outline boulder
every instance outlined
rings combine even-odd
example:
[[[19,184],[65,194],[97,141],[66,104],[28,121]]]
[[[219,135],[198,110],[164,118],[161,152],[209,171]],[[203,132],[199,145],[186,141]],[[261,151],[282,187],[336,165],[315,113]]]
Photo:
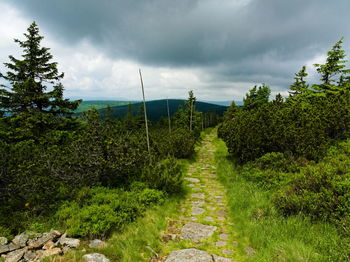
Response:
[[[76,248],[80,245],[80,241],[79,239],[69,238],[66,237],[66,234],[63,234],[56,244],[59,244],[63,246],[68,246],[72,248]]]
[[[92,248],[102,248],[107,246],[107,243],[101,240],[98,239],[94,239],[96,240],[92,240],[89,244],[89,247]]]
[[[33,248],[34,249],[39,248],[46,244],[47,242],[52,241],[58,237],[55,234],[50,232],[51,233],[45,233],[41,236],[36,239],[30,240],[29,240],[28,244],[29,248]]]
[[[52,249],[55,245],[55,243],[54,242],[50,240],[50,241],[47,242],[43,247],[44,250]]]
[[[91,254],[87,254],[83,256],[83,259],[88,262],[110,262],[110,260],[102,254],[97,253],[93,253]]]
[[[0,246],[0,254],[1,254],[13,251],[21,248],[19,247],[21,246],[16,245],[12,243],[8,244],[10,245],[6,245]]]
[[[24,261],[34,261],[37,256],[35,252],[31,251],[27,251],[29,252],[25,252],[24,257],[23,255]]]
[[[7,254],[5,261],[6,262],[17,262],[21,260],[27,250],[27,248],[23,248],[23,249],[16,250],[11,252]]]
[[[29,236],[25,233],[21,233],[21,234],[16,236],[12,241],[12,243],[21,247],[27,246],[26,245],[29,238]]]

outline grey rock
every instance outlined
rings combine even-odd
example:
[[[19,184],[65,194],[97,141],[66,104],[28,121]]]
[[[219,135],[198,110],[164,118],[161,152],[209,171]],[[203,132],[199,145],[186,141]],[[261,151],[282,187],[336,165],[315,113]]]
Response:
[[[218,241],[214,244],[218,247],[223,247],[227,245],[227,242],[225,241]]]
[[[1,254],[13,251],[21,248],[19,247],[21,246],[16,245],[12,243],[8,244],[10,245],[6,245],[0,246],[0,254]]]
[[[200,180],[196,178],[187,177],[183,178],[187,181],[194,183],[199,183],[200,181]]]
[[[180,239],[186,239],[191,240],[195,242],[198,242],[203,239],[212,236],[217,228],[216,226],[212,226],[200,224],[198,223],[190,222],[185,224],[181,231]]]
[[[0,246],[6,245],[8,242],[7,238],[3,237],[0,237]]]
[[[107,243],[101,240],[98,239],[94,239],[96,240],[92,240],[89,244],[89,247],[92,248],[102,248],[107,246]]]
[[[25,249],[21,249],[10,252],[6,257],[5,262],[17,262],[21,260],[27,250],[27,248],[23,248]]]
[[[47,242],[52,241],[57,237],[54,233],[44,233],[42,236],[36,239],[28,241],[28,246],[31,248],[37,248],[41,247],[47,243]]]
[[[87,254],[83,256],[83,259],[88,262],[110,262],[110,260],[102,254],[97,253],[93,253],[91,254]]]
[[[214,221],[214,218],[209,216],[203,218],[205,219],[203,220],[208,221]]]
[[[192,196],[192,198],[205,199],[205,194],[203,193],[193,193]]]
[[[168,257],[166,258],[165,262],[213,262],[213,259],[211,255],[204,251],[192,248],[189,249],[177,250],[170,253]]]
[[[65,235],[64,233],[58,241],[57,244],[59,244],[63,246],[68,246],[72,248],[76,248],[79,247],[80,243],[80,240],[79,239],[69,238],[66,237],[66,233]]]
[[[31,261],[35,260],[36,256],[37,257],[36,253],[32,251],[29,251],[25,253],[23,257],[25,261]]]
[[[21,233],[21,234],[16,236],[12,241],[12,243],[21,247],[27,246],[26,245],[29,238],[29,236],[25,233]]]
[[[234,261],[228,258],[221,257],[216,255],[212,255],[213,259],[213,262],[234,262]]]
[[[206,211],[202,208],[198,207],[194,206],[196,207],[192,207],[192,215],[200,215],[204,213]]]
[[[41,254],[41,259],[47,257],[55,255],[58,255],[62,253],[62,250],[59,248],[51,248],[53,249],[44,250]]]
[[[205,201],[193,201],[190,203],[194,206],[199,206],[197,207],[202,206],[205,204]]]
[[[230,255],[234,253],[233,252],[232,250],[223,250],[222,253],[226,255]]]

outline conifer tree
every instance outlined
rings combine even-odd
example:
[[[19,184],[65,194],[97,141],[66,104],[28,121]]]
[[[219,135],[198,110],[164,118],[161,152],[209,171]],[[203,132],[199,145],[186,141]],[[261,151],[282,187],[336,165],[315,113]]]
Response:
[[[26,33],[24,33],[25,40],[14,39],[23,50],[22,60],[9,55],[10,62],[3,64],[10,70],[5,74],[0,73],[0,77],[4,79],[10,86],[2,85],[0,89],[0,108],[6,112],[13,116],[30,113],[49,113],[55,116],[69,116],[78,106],[81,100],[75,101],[71,101],[63,98],[63,86],[60,82],[65,75],[57,70],[57,63],[51,61],[53,57],[50,53],[48,48],[40,46],[44,37],[39,34],[39,28],[34,21],[28,28]]]
[[[306,66],[303,66],[301,70],[297,73],[295,74],[295,78],[294,76],[295,81],[290,87],[290,89],[293,91],[289,91],[290,96],[293,96],[301,94],[306,92],[308,88],[308,86],[306,83],[305,79],[308,75],[306,71]]]
[[[329,93],[333,93],[342,90],[342,86],[336,84],[343,81],[340,81],[340,79],[344,79],[350,73],[350,69],[345,69],[347,60],[345,60],[346,55],[345,50],[342,49],[343,38],[334,44],[331,50],[327,52],[327,58],[325,64],[313,64],[317,68],[317,72],[321,74],[321,78],[322,84],[316,87],[316,89]]]

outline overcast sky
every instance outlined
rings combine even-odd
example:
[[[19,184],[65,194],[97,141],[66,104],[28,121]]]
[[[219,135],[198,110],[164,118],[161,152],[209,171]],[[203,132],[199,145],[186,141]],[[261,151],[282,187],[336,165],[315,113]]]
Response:
[[[21,53],[20,48],[13,42],[14,38],[23,39],[23,34],[32,21],[37,22],[44,39],[43,46],[50,47],[55,61],[59,62],[59,69],[65,73],[65,97],[91,99],[116,99],[139,100],[141,96],[138,67],[143,73],[147,99],[176,98],[186,98],[189,90],[194,90],[195,96],[202,100],[241,100],[245,93],[255,84],[265,83],[271,86],[273,94],[280,92],[285,96],[295,74],[303,65],[307,65],[310,83],[319,79],[312,64],[324,62],[326,53],[341,36],[345,38],[344,48],[349,54],[350,48],[350,0],[175,0],[31,0],[0,0],[0,63],[8,62],[8,55],[12,54],[18,57]],[[0,71],[4,72],[4,68],[1,63]]]

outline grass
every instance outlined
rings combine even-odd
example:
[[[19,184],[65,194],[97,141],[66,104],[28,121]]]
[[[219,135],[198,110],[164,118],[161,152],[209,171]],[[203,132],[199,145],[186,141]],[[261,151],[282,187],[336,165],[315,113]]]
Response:
[[[280,262],[331,261],[348,261],[341,249],[344,241],[338,233],[336,228],[329,224],[320,222],[316,223],[307,218],[302,216],[282,217],[275,208],[271,200],[273,192],[262,189],[256,183],[245,180],[235,168],[234,164],[228,157],[227,149],[223,141],[216,139],[215,144],[217,148],[216,156],[217,172],[221,181],[227,189],[227,196],[229,200],[230,211],[230,215],[235,224],[234,226],[239,244],[241,248],[248,246],[253,247],[256,251],[254,255],[248,257],[245,261],[254,261],[265,262],[276,261]]]

